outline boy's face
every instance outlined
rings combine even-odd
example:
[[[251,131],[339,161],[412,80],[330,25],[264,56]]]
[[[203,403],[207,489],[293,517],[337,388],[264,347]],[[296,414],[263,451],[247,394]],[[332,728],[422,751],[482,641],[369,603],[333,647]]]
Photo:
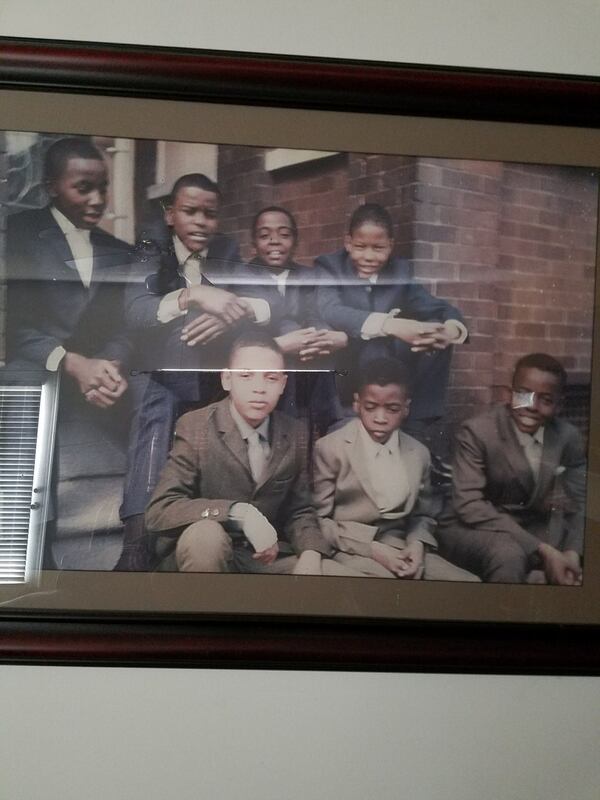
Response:
[[[361,277],[366,278],[378,273],[388,261],[392,252],[393,242],[384,228],[375,223],[365,222],[345,237],[345,247],[355,269]]]
[[[165,210],[165,222],[171,227],[184,246],[191,252],[200,252],[206,249],[212,236],[216,233],[218,226],[219,199],[216,193],[195,187],[182,187],[177,193],[172,205]]]
[[[294,232],[287,215],[281,212],[265,212],[258,217],[253,237],[253,242],[258,258],[269,267],[283,270],[292,257],[296,243]]]
[[[48,183],[48,191],[54,206],[78,228],[83,229],[93,229],[100,221],[106,206],[106,199],[108,184],[108,172],[105,164],[102,160],[74,157],[68,159],[61,175]]]
[[[223,388],[229,392],[231,401],[242,418],[253,427],[258,427],[262,422],[275,408],[285,388],[287,377],[284,371],[284,361],[281,355],[267,348],[258,346],[248,346],[235,350],[229,369],[224,371],[221,376]]]
[[[383,386],[375,384],[369,384],[361,388],[360,392],[354,395],[354,409],[358,415],[364,427],[374,441],[382,444],[388,441],[393,432],[399,429],[408,415],[410,407],[410,399],[407,392],[406,387],[396,384],[390,384]]]
[[[536,368],[526,367],[517,370],[513,378],[511,412],[512,417],[518,429],[523,432],[533,434],[555,416],[558,410],[560,400],[561,390],[559,378],[553,374]]]

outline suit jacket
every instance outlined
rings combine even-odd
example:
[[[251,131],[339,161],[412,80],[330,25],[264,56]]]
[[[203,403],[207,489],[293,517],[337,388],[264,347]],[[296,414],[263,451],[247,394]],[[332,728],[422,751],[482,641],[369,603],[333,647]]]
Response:
[[[206,346],[190,348],[180,340],[182,328],[201,312],[192,311],[167,323],[160,323],[157,318],[160,302],[166,294],[186,286],[173,246],[172,236],[158,240],[144,241],[137,247],[137,259],[131,268],[125,298],[125,316],[127,327],[135,341],[134,366],[137,371],[167,368],[223,368],[224,358],[233,335],[224,334]],[[237,244],[227,236],[218,234],[210,241],[202,281],[231,291],[230,278],[241,261]]]
[[[298,554],[310,548],[328,556],[331,550],[321,535],[316,515],[308,494],[305,466],[305,434],[295,421],[277,412],[271,415],[271,455],[261,481],[256,485],[251,474],[246,445],[231,415],[229,401],[228,397],[222,401],[184,415],[177,422],[173,447],[146,512],[147,530],[156,533],[171,533],[177,538],[187,526],[204,518],[210,519],[227,526],[231,506],[237,502],[247,502],[257,507],[268,519],[278,532],[279,537],[288,540]]]
[[[284,297],[279,292],[273,271],[256,259],[237,268],[232,278],[232,289],[241,296],[263,299],[268,303],[271,311],[270,330],[274,337],[307,327],[328,328],[319,316],[316,309],[315,270],[295,263],[290,264],[290,270],[286,283],[286,289]]]
[[[314,451],[314,505],[321,520],[332,520],[324,526],[335,540],[341,535],[357,541],[356,553],[369,555],[364,546],[371,543],[381,528],[401,532],[409,540],[417,539],[433,547],[437,546],[433,533],[436,526],[434,515],[436,510],[430,482],[430,454],[426,447],[402,431],[397,432],[409,486],[409,494],[402,508],[388,514],[383,518],[378,508],[372,483],[366,465],[365,455],[360,436],[360,420],[354,418],[342,428],[317,440]]]
[[[444,526],[460,525],[467,528],[509,533],[531,556],[537,549],[541,538],[561,550],[573,550],[582,554],[586,480],[586,463],[583,443],[577,430],[565,420],[556,418],[545,425],[540,473],[536,480],[514,431],[508,406],[497,406],[466,422],[457,434],[453,474],[453,496],[449,513],[444,515]]]
[[[123,291],[130,264],[130,246],[98,228],[92,229],[90,236],[93,252],[92,280],[89,290],[83,285],[73,261],[73,257],[63,233],[47,207],[39,210],[30,210],[8,217],[6,258],[8,270],[7,305],[7,361],[23,360],[44,369],[49,354],[58,346],[88,357],[99,357],[124,361],[128,359],[131,347],[123,321]]]
[[[456,320],[465,323],[461,313],[447,301],[434,296],[423,286],[414,281],[411,265],[407,260],[395,257],[390,258],[379,274],[375,285],[358,276],[346,251],[342,249],[334,253],[318,257],[315,262],[318,283],[317,302],[318,311],[323,320],[333,329],[345,331],[351,338],[360,339],[362,328],[368,316],[373,312],[387,312],[399,308],[399,316],[416,320],[444,322],[450,320]]]

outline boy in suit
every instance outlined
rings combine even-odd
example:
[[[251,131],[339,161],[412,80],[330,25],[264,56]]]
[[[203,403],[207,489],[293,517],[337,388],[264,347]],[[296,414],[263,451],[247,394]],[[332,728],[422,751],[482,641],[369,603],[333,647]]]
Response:
[[[561,398],[566,382],[566,372],[557,360],[546,354],[535,353],[523,357],[517,362],[513,376],[511,402],[506,405],[499,405],[466,422],[457,434],[453,475],[453,495],[438,532],[441,553],[490,582],[523,583],[531,571],[542,571],[547,583],[569,585],[580,581],[585,506],[586,462],[581,436],[571,424],[557,417]]]
[[[452,345],[462,343],[468,335],[461,313],[447,302],[430,294],[425,288],[414,281],[410,264],[405,260],[393,256],[393,225],[388,211],[376,204],[366,204],[357,208],[352,215],[343,250],[316,258],[318,288],[317,297],[318,312],[325,323],[336,330],[344,331],[350,339],[350,346],[340,354],[337,366],[342,371],[355,370],[376,357],[394,357],[405,364],[414,377],[411,410],[407,426],[416,433],[444,415]],[[342,401],[347,404],[349,400],[348,392],[342,392]]]
[[[120,525],[112,498],[118,498],[121,489],[126,439],[126,417],[123,398],[128,386],[124,368],[132,350],[123,322],[123,290],[130,263],[130,246],[98,228],[106,206],[109,174],[102,155],[89,139],[67,137],[54,142],[45,153],[44,180],[50,203],[44,208],[24,211],[7,218],[7,369],[14,372],[45,371],[62,373],[52,489],[52,518],[46,526],[45,567],[55,566],[52,544],[56,533],[62,537],[115,530]]]
[[[221,370],[226,362],[231,343],[240,325],[247,321],[262,321],[267,305],[261,301],[240,299],[228,289],[229,278],[241,260],[237,244],[230,238],[218,233],[219,190],[216,184],[202,173],[190,173],[177,178],[164,212],[165,233],[155,241],[143,243],[141,260],[133,266],[126,295],[126,319],[129,330],[136,343],[133,365],[138,375],[134,381],[134,405],[136,410],[131,427],[127,474],[120,513],[125,524],[123,552],[115,568],[120,571],[145,569],[149,565],[144,549],[143,514],[169,451],[173,426],[184,404],[207,404],[220,392],[215,375],[185,370]],[[177,373],[159,370],[184,370]]]
[[[161,568],[195,572],[244,572],[321,574],[321,557],[330,555],[330,548],[323,538],[306,490],[303,433],[292,420],[274,410],[285,387],[284,359],[280,349],[264,332],[255,331],[234,342],[226,371],[220,377],[229,398],[185,415],[177,421],[174,444],[146,513],[146,528],[154,538],[156,554],[162,559]]]
[[[476,580],[473,576],[436,556],[437,544],[435,537],[437,502],[430,486],[430,456],[426,447],[400,429],[408,415],[411,402],[405,368],[395,360],[381,358],[368,363],[361,373],[358,390],[354,396],[354,409],[359,417],[317,441],[314,452],[314,502],[326,538],[336,551],[335,560],[369,576],[407,579]]]
[[[46,208],[29,210],[10,216],[7,221],[8,309],[7,332],[7,360],[10,364],[62,372],[89,404],[105,409],[114,405],[126,391],[127,383],[122,366],[130,353],[130,344],[124,332],[122,287],[130,264],[129,246],[97,227],[105,210],[108,181],[107,167],[99,150],[88,139],[67,138],[56,141],[47,151],[44,164],[44,180],[51,202]]]

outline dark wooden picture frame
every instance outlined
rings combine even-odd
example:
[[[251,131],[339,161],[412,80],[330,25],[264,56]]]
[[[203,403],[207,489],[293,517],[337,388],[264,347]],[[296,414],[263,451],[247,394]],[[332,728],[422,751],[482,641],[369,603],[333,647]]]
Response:
[[[600,124],[600,80],[588,78],[382,64],[154,48],[0,39],[0,89],[67,93],[340,111],[599,128]],[[151,615],[140,617],[123,614],[66,615],[20,610],[3,613],[0,608],[0,660],[6,662],[80,664],[342,669],[579,674],[600,674],[600,625],[579,625],[405,621],[278,617]]]

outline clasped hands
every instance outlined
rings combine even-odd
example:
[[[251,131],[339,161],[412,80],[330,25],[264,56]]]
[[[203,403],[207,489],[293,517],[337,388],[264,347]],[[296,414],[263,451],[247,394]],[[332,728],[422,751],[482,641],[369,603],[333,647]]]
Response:
[[[421,322],[416,320],[393,317],[388,317],[383,324],[383,332],[402,340],[411,346],[411,352],[417,352],[443,350],[460,338],[460,331],[457,325],[450,320],[445,323],[431,322]]]
[[[183,289],[179,297],[179,304],[181,309],[196,308],[203,312],[183,327],[181,338],[188,346],[205,345],[219,336],[230,326],[246,318],[252,318],[254,312],[248,302],[232,293],[214,286],[200,285]]]
[[[111,408],[125,392],[128,385],[126,378],[121,374],[121,367],[118,361],[96,358],[89,358],[76,353],[67,352],[64,358],[63,368],[65,372],[77,381],[80,390],[88,403],[103,409]]]
[[[276,338],[277,343],[285,354],[298,356],[299,360],[303,362],[310,361],[321,356],[329,355],[334,352],[347,346],[349,337],[344,332],[325,329],[318,329],[314,327],[308,327],[288,332]]]

